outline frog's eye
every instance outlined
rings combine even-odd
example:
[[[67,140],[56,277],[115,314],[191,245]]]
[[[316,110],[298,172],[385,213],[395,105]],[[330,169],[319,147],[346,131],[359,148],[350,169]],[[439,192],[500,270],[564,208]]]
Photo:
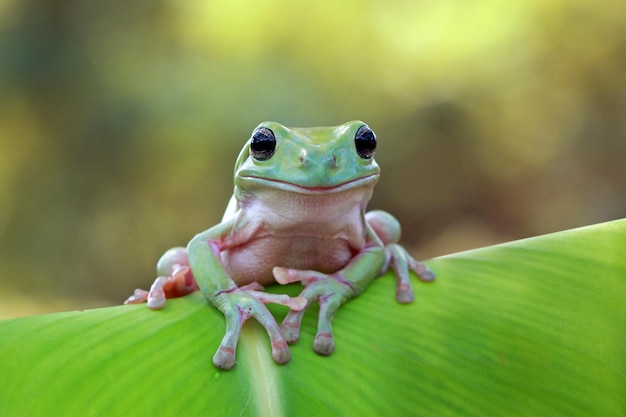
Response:
[[[252,155],[256,160],[263,161],[271,158],[274,153],[276,145],[276,140],[274,134],[269,128],[261,127],[253,133],[250,145]]]
[[[374,155],[376,148],[376,137],[373,131],[367,126],[363,125],[356,132],[354,140],[357,152],[360,157],[364,159],[371,159]]]

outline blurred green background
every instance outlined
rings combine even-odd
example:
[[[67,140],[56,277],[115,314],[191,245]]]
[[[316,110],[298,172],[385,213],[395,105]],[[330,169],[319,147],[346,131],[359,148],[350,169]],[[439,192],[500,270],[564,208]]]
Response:
[[[232,190],[232,167],[238,151],[259,121],[274,120],[289,126],[336,125],[355,118],[366,121],[379,135],[378,159],[383,174],[370,206],[394,212],[404,226],[404,243],[421,259],[626,216],[626,7],[622,0],[495,0],[339,1],[146,0],[97,2],[84,0],[0,0],[0,318],[121,303],[136,287],[149,287],[158,257],[170,246],[183,245],[195,234],[218,222]]]

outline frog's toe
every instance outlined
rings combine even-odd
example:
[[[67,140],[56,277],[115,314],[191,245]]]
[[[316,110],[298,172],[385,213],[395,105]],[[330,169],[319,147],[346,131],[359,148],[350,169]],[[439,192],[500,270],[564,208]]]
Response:
[[[410,303],[414,301],[414,293],[411,286],[409,285],[400,284],[397,288],[396,295],[396,300],[400,303],[406,304]]]
[[[319,332],[315,337],[313,345],[313,350],[317,353],[321,355],[327,356],[333,353],[334,349],[334,338],[331,332]]]
[[[148,297],[149,292],[144,290],[137,288],[139,289],[135,289],[134,293],[128,298],[124,301],[124,304],[138,304],[142,303],[146,301]]]
[[[280,329],[282,334],[284,338],[288,344],[292,344],[296,343],[299,339],[300,329],[300,322],[294,323],[293,320],[287,320],[287,317],[284,322],[281,324]]]
[[[276,363],[281,364],[285,364],[290,360],[291,356],[288,344],[274,318],[268,310],[261,304],[261,308],[256,311],[252,312],[252,314],[266,329],[270,338],[272,349],[272,356]]]
[[[414,259],[407,254],[408,258],[407,260],[409,268],[414,271],[422,282],[431,282],[435,280],[437,275],[432,271],[423,263]]]
[[[332,354],[335,348],[332,330],[332,321],[335,314],[339,307],[345,300],[336,294],[332,294],[319,297],[320,308],[318,322],[318,328],[313,345],[313,350],[318,354],[326,356]]]
[[[272,356],[276,363],[280,364],[284,364],[290,361],[291,356],[289,348],[286,341],[282,340],[277,342],[272,342]]]
[[[166,302],[166,295],[164,289],[165,284],[171,279],[167,277],[161,276],[154,281],[151,287],[147,297],[147,305],[151,310],[155,310],[160,309],[164,307]]]
[[[216,367],[223,370],[229,370],[234,366],[235,362],[235,350],[231,348],[223,346],[220,346],[215,354],[213,358],[213,362]]]
[[[156,310],[161,309],[165,306],[166,303],[166,299],[165,295],[162,291],[160,292],[150,292],[147,299],[147,307],[152,310]]]
[[[424,268],[426,269],[418,273],[417,274],[420,280],[424,282],[431,282],[435,280],[436,276],[434,272],[427,268]]]

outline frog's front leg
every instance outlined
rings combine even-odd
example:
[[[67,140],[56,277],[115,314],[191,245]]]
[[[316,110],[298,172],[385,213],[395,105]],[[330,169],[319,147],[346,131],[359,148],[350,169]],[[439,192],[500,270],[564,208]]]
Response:
[[[387,212],[377,210],[366,213],[365,218],[369,225],[374,231],[385,247],[386,257],[386,261],[381,273],[385,273],[390,266],[393,269],[397,280],[396,298],[399,303],[409,303],[413,301],[414,295],[409,276],[409,270],[414,271],[422,282],[430,282],[434,280],[436,276],[432,271],[427,268],[425,264],[413,258],[399,243],[401,231],[400,224],[397,219]]]
[[[234,220],[219,225],[195,236],[190,242],[187,248],[190,266],[199,287],[206,299],[225,315],[226,327],[225,334],[213,358],[214,365],[221,369],[230,369],[235,363],[236,349],[242,327],[245,321],[253,317],[266,328],[270,339],[272,350],[272,356],[277,363],[282,364],[288,362],[290,358],[290,351],[274,318],[264,303],[270,302],[288,305],[293,310],[303,309],[307,302],[302,298],[268,294],[257,291],[263,287],[253,284],[241,288],[226,274],[220,259],[220,252],[236,245],[246,238],[244,230],[233,232]]]
[[[322,355],[330,355],[334,350],[334,340],[331,323],[334,316],[339,307],[350,299],[358,295],[375,279],[385,262],[385,253],[382,247],[377,244],[373,243],[364,248],[346,267],[333,274],[326,274],[319,272],[275,267],[273,271],[276,280],[282,284],[299,281],[306,287],[300,295],[307,300],[307,307],[317,300],[320,304],[318,327],[313,346],[315,352]],[[281,329],[288,343],[294,343],[299,339],[300,327],[305,308],[299,311],[291,310],[286,317],[281,325]]]

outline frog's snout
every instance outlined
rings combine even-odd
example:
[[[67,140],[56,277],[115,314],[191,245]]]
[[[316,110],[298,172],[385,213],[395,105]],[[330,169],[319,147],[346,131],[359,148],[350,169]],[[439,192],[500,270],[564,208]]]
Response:
[[[334,153],[326,157],[321,157],[312,156],[306,152],[302,152],[299,156],[297,161],[297,165],[302,168],[312,168],[316,164],[321,165],[316,168],[324,169],[328,169],[335,170],[339,165],[339,160],[338,156]]]

